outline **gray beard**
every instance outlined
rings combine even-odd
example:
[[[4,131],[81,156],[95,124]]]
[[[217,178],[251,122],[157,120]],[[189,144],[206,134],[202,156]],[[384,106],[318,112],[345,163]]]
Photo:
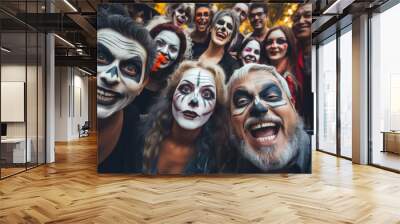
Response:
[[[284,150],[279,155],[275,156],[275,150],[276,150],[274,146],[263,147],[259,149],[254,149],[248,144],[244,140],[240,140],[240,145],[239,150],[243,157],[250,161],[254,165],[260,169],[265,172],[270,171],[278,170],[288,166],[291,161],[297,156],[300,150],[308,150],[307,148],[309,145],[309,139],[307,134],[302,127],[304,126],[302,121],[299,121],[296,126],[293,135],[289,137],[289,141]]]

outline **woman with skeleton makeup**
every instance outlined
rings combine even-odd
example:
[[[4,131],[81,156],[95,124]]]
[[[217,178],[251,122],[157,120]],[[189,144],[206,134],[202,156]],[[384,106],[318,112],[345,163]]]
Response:
[[[143,27],[133,22],[124,7],[120,5],[107,5],[105,4],[99,7],[99,13],[97,23],[97,105],[98,127],[98,172],[135,172],[142,166],[134,159],[138,150],[128,150],[130,145],[134,145],[138,133],[135,127],[138,123],[139,119],[139,114],[133,102],[143,89],[153,62],[156,53],[154,43],[147,30]]]
[[[295,45],[295,38],[292,30],[285,26],[277,26],[272,28],[267,32],[266,37],[262,44],[262,55],[264,63],[268,65],[272,65],[276,68],[277,72],[283,76],[286,80],[290,89],[292,97],[297,110],[299,106],[297,101],[300,89],[294,72],[296,64],[297,53]]]
[[[171,77],[169,84],[163,93],[163,97],[152,107],[151,111],[144,127],[143,136],[143,172],[149,174],[181,174],[210,173],[217,172],[220,164],[222,152],[224,148],[222,144],[227,139],[225,97],[224,73],[220,67],[214,64],[191,61],[184,61]]]
[[[252,37],[249,37],[244,40],[242,44],[238,50],[237,55],[239,56],[238,60],[239,59],[241,66],[251,63],[258,63],[260,62],[261,50],[261,43],[256,39]]]
[[[135,101],[142,113],[147,114],[150,106],[154,104],[157,97],[166,86],[168,77],[173,73],[180,62],[185,58],[190,57],[187,48],[190,44],[182,30],[171,23],[164,23],[156,26],[149,31],[156,44],[157,56],[149,76],[149,80],[145,88]]]
[[[167,12],[167,16],[170,17],[174,25],[181,28],[187,28],[187,25],[191,23],[193,18],[194,10],[194,3],[171,3],[168,5]]]
[[[235,59],[229,54],[228,49],[233,41],[235,40],[239,25],[239,19],[236,14],[229,10],[224,10],[216,13],[212,20],[210,28],[209,45],[205,52],[200,56],[199,61],[206,61],[214,63],[220,65],[223,69],[225,73],[227,82],[235,69],[236,69],[240,66]]]

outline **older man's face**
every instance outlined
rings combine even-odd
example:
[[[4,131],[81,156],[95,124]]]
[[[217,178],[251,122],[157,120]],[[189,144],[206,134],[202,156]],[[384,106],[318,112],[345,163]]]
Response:
[[[272,170],[286,165],[295,153],[295,149],[290,146],[290,141],[293,136],[299,121],[298,116],[289,99],[285,93],[277,79],[273,75],[266,71],[254,71],[249,73],[246,77],[233,83],[230,94],[232,94],[230,102],[231,121],[235,133],[242,142],[242,154],[260,168],[264,170]]]

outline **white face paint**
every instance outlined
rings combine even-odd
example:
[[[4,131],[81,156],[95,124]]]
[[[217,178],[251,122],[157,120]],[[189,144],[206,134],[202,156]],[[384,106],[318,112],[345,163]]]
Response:
[[[180,5],[174,12],[173,19],[174,25],[175,25],[179,27],[187,23],[189,19],[189,14],[188,16],[185,10],[185,7],[182,5]]]
[[[216,85],[212,74],[207,70],[200,68],[192,68],[185,72],[174,93],[172,105],[172,113],[178,125],[187,130],[193,130],[199,128],[205,124],[211,116],[214,111],[216,103]]]
[[[155,41],[157,46],[157,50],[158,54],[162,54],[164,55],[166,59],[165,63],[162,63],[160,66],[161,69],[165,68],[169,66],[176,61],[177,58],[179,54],[180,48],[180,40],[176,33],[173,32],[168,30],[162,30],[154,39]]]
[[[121,110],[134,100],[136,96],[140,93],[143,88],[143,81],[147,57],[147,53],[143,46],[138,42],[132,39],[130,39],[115,31],[107,28],[99,30],[97,34],[97,42],[98,46],[97,53],[97,114],[99,118],[103,119],[108,117],[116,112]]]
[[[243,49],[241,53],[241,60],[243,64],[254,63],[258,63],[260,58],[260,51],[261,47],[259,43],[255,40],[250,40]]]
[[[223,46],[225,45],[231,40],[233,31],[233,21],[232,17],[228,16],[223,16],[223,17],[216,21],[216,25],[215,23],[212,30],[212,40],[215,44],[219,46]]]

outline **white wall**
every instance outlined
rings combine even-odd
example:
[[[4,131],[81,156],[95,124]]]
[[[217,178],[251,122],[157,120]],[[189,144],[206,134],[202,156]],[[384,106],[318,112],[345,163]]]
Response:
[[[70,141],[79,137],[78,129],[78,125],[83,125],[88,119],[88,78],[81,72],[77,69],[72,67],[56,67],[55,98],[55,141]]]

